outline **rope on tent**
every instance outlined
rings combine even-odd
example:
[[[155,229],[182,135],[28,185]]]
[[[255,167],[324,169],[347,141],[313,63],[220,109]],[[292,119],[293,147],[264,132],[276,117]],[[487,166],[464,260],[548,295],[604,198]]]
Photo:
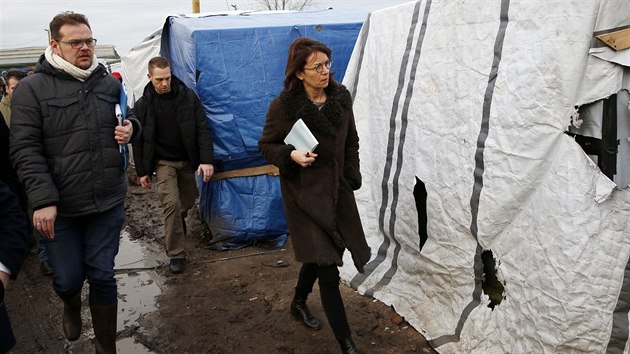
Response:
[[[237,177],[245,177],[261,175],[270,175],[275,176],[279,175],[279,170],[276,166],[272,165],[265,165],[263,166],[253,167],[234,170],[217,173],[214,174],[212,178],[213,181],[227,179]]]

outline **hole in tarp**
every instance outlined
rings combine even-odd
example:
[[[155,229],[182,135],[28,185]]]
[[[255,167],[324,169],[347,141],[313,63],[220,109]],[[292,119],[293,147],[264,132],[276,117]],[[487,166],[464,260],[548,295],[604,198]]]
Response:
[[[626,168],[630,149],[630,109],[629,105],[630,95],[627,90],[620,90],[617,94],[613,94],[609,97],[579,106],[571,116],[571,123],[568,127],[566,133],[574,139],[598,166],[603,174],[616,183],[618,187],[625,188],[630,182],[630,170]]]
[[[497,276],[496,261],[491,250],[486,250],[481,253],[481,258],[483,265],[483,275],[482,288],[485,294],[490,298],[490,302],[488,305],[492,310],[495,306],[500,305],[504,297],[504,293],[505,289],[503,284],[498,280]]]
[[[416,177],[416,183],[414,187],[413,193],[418,214],[418,220],[419,228],[418,233],[420,238],[419,241],[419,247],[421,251],[428,238],[427,227],[427,208],[426,204],[427,200],[427,193],[425,185],[421,180]]]

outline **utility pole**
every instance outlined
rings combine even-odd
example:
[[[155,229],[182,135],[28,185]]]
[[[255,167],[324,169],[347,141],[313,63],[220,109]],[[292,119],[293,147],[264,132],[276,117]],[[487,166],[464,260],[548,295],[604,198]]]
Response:
[[[192,12],[195,13],[200,13],[200,0],[192,0]]]

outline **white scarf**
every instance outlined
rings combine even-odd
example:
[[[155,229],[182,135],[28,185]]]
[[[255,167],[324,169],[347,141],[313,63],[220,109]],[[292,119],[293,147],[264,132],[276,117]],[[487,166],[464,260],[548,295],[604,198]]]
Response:
[[[69,74],[74,77],[79,81],[84,82],[98,66],[98,62],[95,53],[93,57],[92,65],[87,69],[83,70],[70,63],[57,54],[53,53],[51,46],[48,46],[45,51],[45,57],[48,62],[54,67]]]

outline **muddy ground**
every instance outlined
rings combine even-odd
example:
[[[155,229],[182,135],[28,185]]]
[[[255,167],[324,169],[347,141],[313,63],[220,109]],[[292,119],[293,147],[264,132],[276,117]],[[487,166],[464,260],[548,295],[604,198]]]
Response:
[[[325,319],[317,288],[309,298],[310,308],[326,325],[320,330],[313,333],[289,316],[289,308],[300,264],[294,261],[290,241],[280,250],[250,247],[235,251],[214,251],[206,247],[209,236],[193,208],[188,217],[187,270],[182,274],[170,275],[166,261],[159,261],[155,271],[162,280],[159,285],[161,292],[157,297],[156,309],[118,326],[119,353],[339,353],[338,345]],[[11,353],[93,353],[91,326],[88,309],[83,311],[84,330],[81,340],[70,343],[63,338],[60,322],[62,305],[51,289],[51,278],[40,274],[37,254],[31,252],[17,281],[13,282],[7,293],[7,304],[18,343]],[[425,339],[391,308],[371,298],[362,296],[342,283],[341,289],[355,342],[363,353],[434,353]],[[164,237],[159,202],[154,192],[131,186],[127,200],[127,228],[132,238],[140,240],[144,247],[161,250],[160,243]],[[124,302],[126,294],[120,293],[119,300]],[[127,271],[127,276],[134,276],[133,272]],[[87,295],[84,288],[84,306]]]

